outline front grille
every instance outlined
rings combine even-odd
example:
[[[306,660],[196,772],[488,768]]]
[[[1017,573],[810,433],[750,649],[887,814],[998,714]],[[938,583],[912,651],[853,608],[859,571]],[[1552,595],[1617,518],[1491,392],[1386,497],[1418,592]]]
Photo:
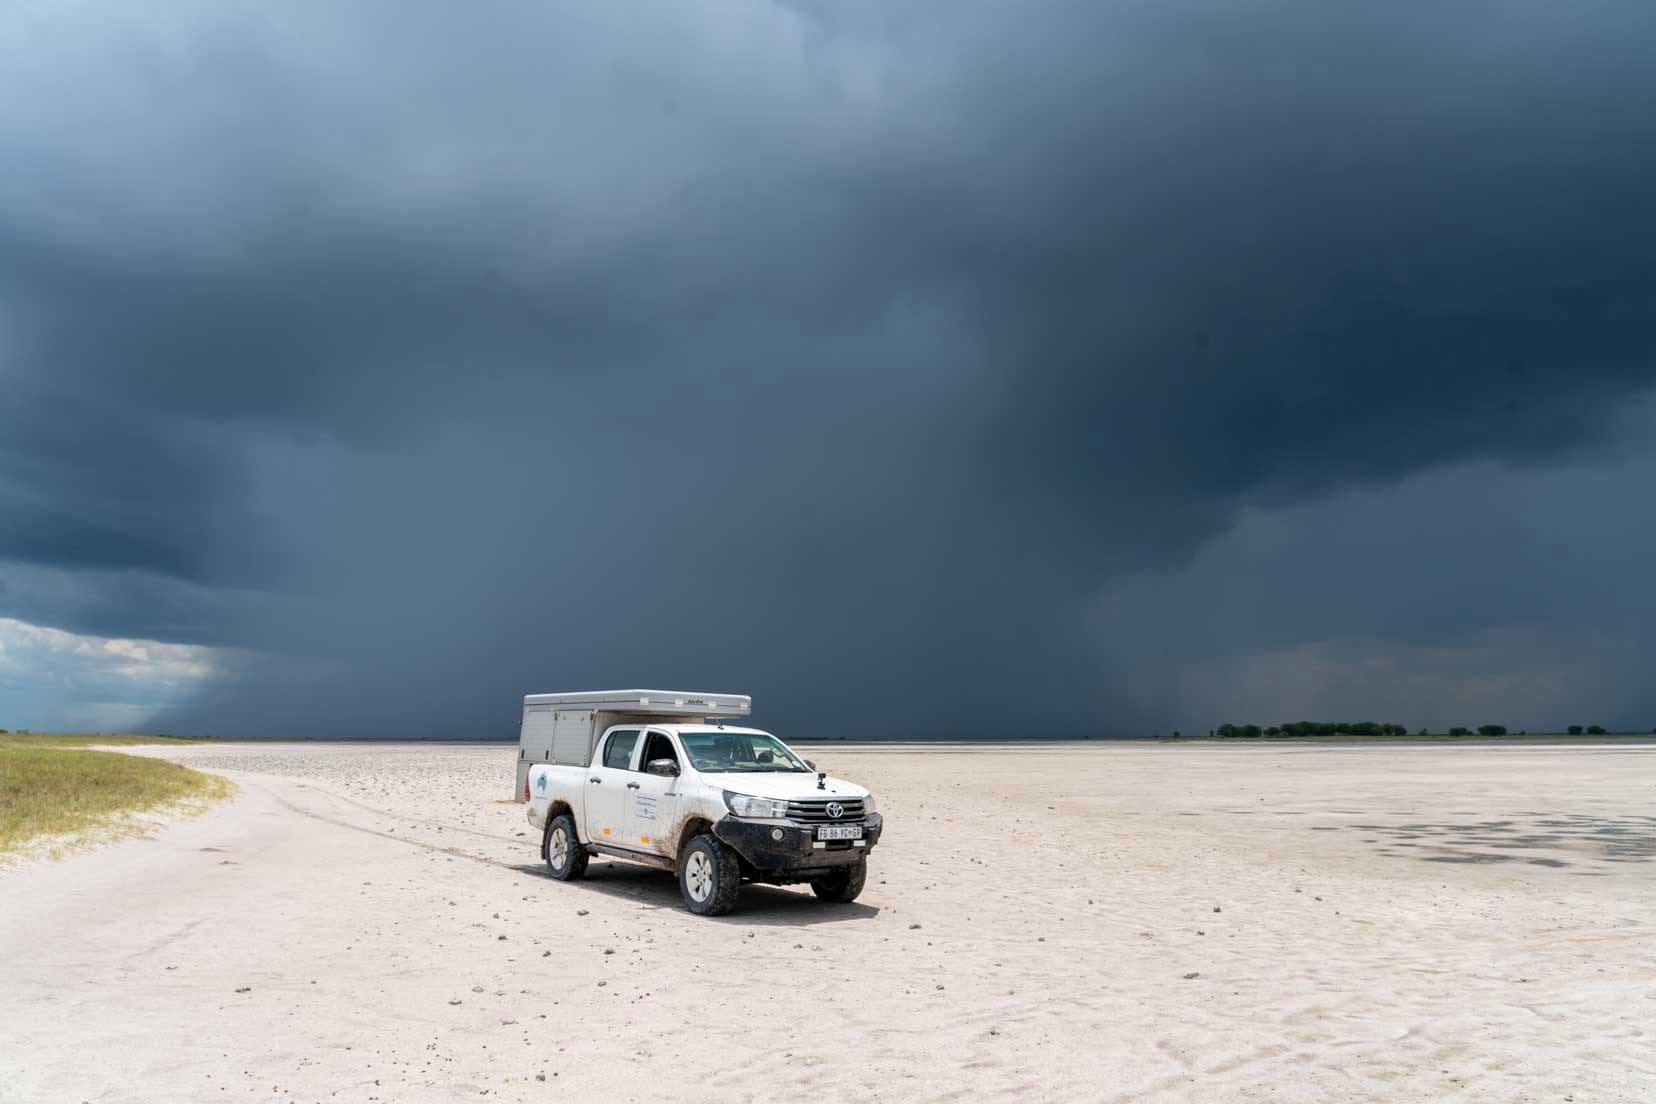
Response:
[[[788,802],[788,819],[813,824],[825,823],[832,824],[861,821],[865,816],[864,800],[859,799],[825,799],[795,800]],[[835,800],[843,806],[843,813],[839,818],[830,817],[827,811],[827,804]]]

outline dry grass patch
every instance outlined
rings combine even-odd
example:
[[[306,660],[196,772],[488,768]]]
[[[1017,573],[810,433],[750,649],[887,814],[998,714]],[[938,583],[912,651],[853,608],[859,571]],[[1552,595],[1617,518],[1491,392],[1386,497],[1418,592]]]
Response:
[[[159,759],[49,745],[49,737],[34,738],[0,735],[0,860],[43,854],[54,857],[92,843],[141,833],[147,825],[141,814],[194,814],[205,810],[210,802],[229,796],[235,788],[230,781]],[[86,737],[85,743],[108,741],[109,737]]]

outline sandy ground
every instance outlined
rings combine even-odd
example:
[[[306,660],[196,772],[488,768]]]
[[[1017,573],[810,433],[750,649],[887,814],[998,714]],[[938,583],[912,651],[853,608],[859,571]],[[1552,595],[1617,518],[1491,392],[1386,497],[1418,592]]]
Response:
[[[84,856],[0,873],[0,1101],[21,1101],[779,1100],[1370,1101],[1648,1101],[1656,1099],[1656,747],[1136,747],[1079,745],[1000,749],[817,749],[822,766],[875,789],[888,825],[861,902],[824,907],[804,889],[749,888],[736,915],[711,921],[682,912],[670,875],[597,860],[584,883],[545,879],[519,805],[499,803],[513,784],[511,748],[311,745],[166,749],[166,756],[233,776],[241,795],[210,814]]]

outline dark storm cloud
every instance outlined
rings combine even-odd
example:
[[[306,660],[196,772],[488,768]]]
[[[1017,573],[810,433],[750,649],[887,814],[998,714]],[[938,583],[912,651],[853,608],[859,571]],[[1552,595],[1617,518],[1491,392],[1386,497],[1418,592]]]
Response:
[[[810,705],[826,692],[855,712],[888,711],[890,731],[1124,730],[1179,711],[1177,687],[1151,702],[1116,693],[1120,681],[1209,661],[1205,647],[1173,643],[1148,659],[1131,647],[1163,614],[1128,601],[1101,631],[1096,596],[1161,565],[1186,563],[1248,509],[1277,510],[1444,466],[1493,461],[1539,470],[1618,448],[1612,411],[1655,383],[1652,16],[1637,6],[1492,5],[1431,14],[1361,5],[949,5],[928,11],[851,4],[672,6],[646,23],[610,7],[262,9],[208,6],[96,24],[47,8],[20,20],[0,49],[15,95],[0,111],[0,156],[17,168],[0,191],[0,356],[11,401],[0,411],[0,557],[15,564],[0,612],[78,630],[246,646],[269,657],[227,694],[191,705],[177,724],[256,731],[493,733],[525,688],[677,682],[754,691],[766,719],[829,734]],[[1322,631],[1311,617],[1277,606],[1265,636],[1278,648]],[[1291,575],[1264,563],[1243,587]]]

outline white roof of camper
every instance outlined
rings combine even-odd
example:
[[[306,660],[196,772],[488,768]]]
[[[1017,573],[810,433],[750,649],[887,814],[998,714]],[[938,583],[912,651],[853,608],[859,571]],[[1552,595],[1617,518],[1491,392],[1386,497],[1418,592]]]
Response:
[[[620,690],[532,694],[524,696],[524,705],[576,706],[581,709],[704,716],[737,716],[749,713],[751,709],[751,697],[747,695],[699,692],[631,689]]]

